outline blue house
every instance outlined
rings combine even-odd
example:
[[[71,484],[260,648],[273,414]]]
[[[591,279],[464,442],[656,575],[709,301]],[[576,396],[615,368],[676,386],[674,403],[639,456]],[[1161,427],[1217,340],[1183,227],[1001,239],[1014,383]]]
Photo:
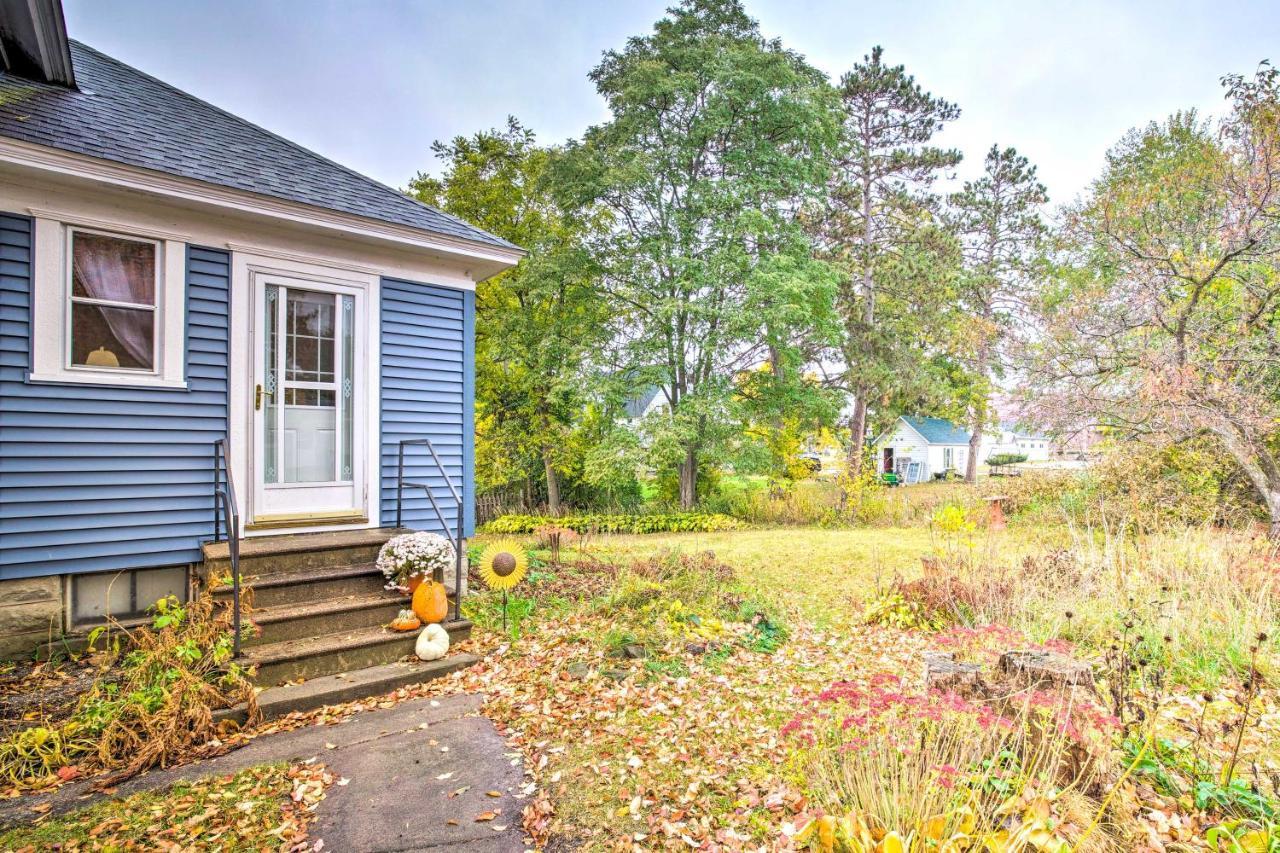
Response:
[[[342,634],[367,642],[402,602],[387,599],[369,563],[396,520],[400,442],[427,438],[433,445],[407,444],[405,480],[432,488],[404,487],[403,527],[440,529],[434,498],[452,536],[461,511],[464,536],[473,528],[473,340],[475,283],[518,263],[521,249],[170,86],[66,36],[58,0],[0,4],[0,447],[0,655],[24,654],[111,618],[128,622],[165,594],[184,596],[227,567],[230,555],[214,488],[228,478],[236,495],[234,526],[247,585],[254,585],[261,640],[246,651],[267,669],[288,657],[278,644]],[[397,651],[341,659],[346,668],[402,655]],[[311,662],[310,676],[337,665]]]

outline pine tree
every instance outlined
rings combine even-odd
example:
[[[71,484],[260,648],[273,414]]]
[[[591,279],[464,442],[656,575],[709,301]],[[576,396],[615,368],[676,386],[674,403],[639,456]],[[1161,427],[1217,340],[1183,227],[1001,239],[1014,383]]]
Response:
[[[1048,202],[1046,188],[1036,180],[1036,168],[1013,148],[1000,149],[994,144],[986,156],[983,175],[950,197],[953,226],[963,245],[965,269],[960,281],[961,304],[970,321],[965,324],[960,349],[972,375],[968,413],[971,437],[965,477],[968,482],[976,481],[980,440],[989,423],[994,376],[1004,364],[1002,347],[1012,324],[1033,293],[1033,284],[1027,277],[1032,257],[1046,230],[1039,211]]]
[[[827,205],[816,228],[826,255],[836,260],[845,274],[838,301],[845,328],[843,349],[847,388],[854,396],[849,461],[851,476],[861,472],[870,403],[892,398],[896,384],[908,381],[922,372],[900,369],[902,358],[909,352],[910,308],[919,301],[908,290],[913,287],[926,304],[928,295],[919,289],[947,279],[945,275],[934,275],[921,267],[944,262],[947,253],[946,240],[939,237],[934,211],[938,199],[929,190],[940,173],[961,161],[960,151],[928,145],[935,134],[959,115],[959,108],[924,91],[902,65],[885,65],[881,47],[877,47],[840,79],[839,92],[843,108],[841,145]],[[882,296],[899,297],[894,317],[881,317]],[[885,319],[902,321],[904,325],[884,323]],[[898,293],[883,293],[901,284]]]

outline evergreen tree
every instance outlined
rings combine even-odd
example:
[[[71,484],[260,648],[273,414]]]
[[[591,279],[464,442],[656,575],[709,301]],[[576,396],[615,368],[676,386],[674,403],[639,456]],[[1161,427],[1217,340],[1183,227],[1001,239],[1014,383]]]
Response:
[[[1033,256],[1046,230],[1039,211],[1047,201],[1046,189],[1036,180],[1036,168],[1012,148],[1002,150],[993,145],[986,157],[983,175],[950,197],[953,226],[963,245],[965,269],[960,281],[961,306],[967,318],[959,338],[961,357],[971,371],[967,410],[971,436],[965,476],[968,482],[976,481],[980,440],[989,423],[994,373],[999,373],[1004,363],[1002,346],[1012,325],[1033,294],[1033,284],[1027,277]]]
[[[939,298],[952,279],[953,248],[936,218],[937,199],[930,190],[939,173],[961,161],[960,152],[928,144],[935,134],[959,115],[959,108],[924,91],[902,65],[886,66],[880,46],[841,78],[838,92],[843,106],[840,147],[828,199],[815,225],[825,254],[837,262],[844,274],[838,302],[844,326],[843,356],[846,388],[854,397],[849,458],[851,476],[861,472],[870,404],[877,403],[893,409],[895,398],[921,394],[924,389],[912,384],[929,374],[929,351],[921,346],[920,335],[930,336],[928,325],[947,300]]]

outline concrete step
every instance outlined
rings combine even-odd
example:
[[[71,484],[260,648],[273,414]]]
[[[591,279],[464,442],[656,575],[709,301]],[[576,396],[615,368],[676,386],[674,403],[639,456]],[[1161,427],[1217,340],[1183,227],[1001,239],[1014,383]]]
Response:
[[[301,679],[309,680],[322,676],[390,663],[413,653],[417,632],[399,633],[379,625],[317,636],[304,636],[244,649],[241,658],[242,664],[258,666],[256,682],[264,687]],[[470,637],[471,623],[464,619],[444,624],[453,644]]]
[[[252,589],[252,599],[255,612],[283,605],[320,602],[332,599],[372,595],[385,591],[386,579],[372,562],[314,569],[304,572],[270,574],[259,576],[242,576],[242,586]],[[232,586],[223,583],[213,590],[214,600],[220,603],[230,603],[232,596]]]
[[[321,707],[384,694],[406,685],[426,682],[475,664],[479,658],[469,653],[455,653],[438,660],[427,662],[416,660],[382,664],[352,671],[322,676],[301,683],[280,685],[262,690],[257,697],[258,705],[264,719],[271,719],[294,712],[305,712]],[[243,723],[247,716],[247,708],[241,705],[233,708],[214,711],[215,720],[230,718]]]
[[[247,646],[258,646],[305,637],[314,637],[385,625],[395,618],[400,609],[410,606],[409,598],[385,590],[371,594],[339,597],[310,602],[284,604],[265,608],[255,608],[248,618],[259,630],[245,642]]]
[[[371,528],[366,529],[244,538],[240,540],[239,553],[241,574],[258,576],[303,572],[325,568],[373,563],[381,546],[391,537],[409,531],[395,528]],[[229,544],[224,541],[202,545],[204,560],[200,570],[207,576],[230,572]]]

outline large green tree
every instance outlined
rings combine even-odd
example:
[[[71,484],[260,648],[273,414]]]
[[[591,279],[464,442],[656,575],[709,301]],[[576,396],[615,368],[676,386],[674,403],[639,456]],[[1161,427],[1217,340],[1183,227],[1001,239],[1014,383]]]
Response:
[[[561,475],[573,446],[572,435],[586,403],[586,362],[607,335],[607,304],[598,297],[594,268],[581,239],[586,230],[602,223],[583,221],[558,205],[549,177],[553,151],[537,145],[534,134],[512,117],[506,127],[434,144],[433,152],[446,163],[442,178],[419,174],[410,185],[413,194],[526,249],[528,254],[515,268],[477,285],[476,354],[477,471],[482,483],[492,486],[518,481],[535,464],[544,479],[548,505],[553,515],[561,509]]]
[[[649,447],[656,463],[678,469],[680,503],[687,507],[695,503],[699,464],[720,452],[739,419],[736,379],[743,371],[773,359],[771,400],[804,393],[801,351],[808,340],[828,333],[833,279],[826,265],[813,259],[809,242],[795,215],[823,189],[836,128],[831,89],[820,72],[775,40],[767,40],[737,0],[684,0],[656,23],[651,34],[630,38],[624,48],[608,52],[590,76],[610,110],[610,120],[587,131],[582,141],[571,146],[561,175],[575,203],[604,211],[615,227],[596,233],[591,244],[616,321],[618,352],[628,375],[656,380],[666,401],[665,415],[650,426]]]
[[[906,399],[928,393],[918,382],[933,375],[929,362],[934,353],[920,341],[932,336],[945,314],[954,273],[954,250],[934,212],[939,201],[930,188],[940,173],[961,161],[960,152],[930,145],[933,136],[960,113],[956,106],[925,91],[902,66],[885,64],[880,46],[841,77],[842,130],[836,168],[825,207],[815,223],[825,253],[839,264],[845,275],[838,296],[844,327],[843,360],[846,366],[845,387],[854,397],[849,456],[850,474],[861,472],[870,407],[901,408]]]
[[[1047,202],[1047,191],[1037,180],[1035,167],[1014,149],[992,146],[985,159],[983,174],[950,196],[951,218],[964,250],[964,270],[959,279],[960,304],[966,319],[956,328],[959,357],[969,368],[971,380],[967,387],[967,413],[971,436],[965,476],[968,482],[976,481],[980,443],[991,419],[991,401],[996,375],[1005,364],[1004,343],[1019,317],[1024,319],[1026,308],[1036,291],[1030,275],[1035,254],[1046,229],[1039,211]]]
[[[1209,435],[1240,465],[1269,513],[1272,537],[1280,537],[1280,270],[1280,78],[1266,64],[1253,79],[1226,78],[1232,109],[1226,120],[1216,127],[1187,112],[1133,131],[1109,153],[1105,169],[1080,204],[1068,211],[1059,239],[1056,274],[1048,284],[1040,308],[1043,329],[1033,353],[1035,400],[1042,414],[1070,426],[1099,421],[1124,434],[1165,444]]]

